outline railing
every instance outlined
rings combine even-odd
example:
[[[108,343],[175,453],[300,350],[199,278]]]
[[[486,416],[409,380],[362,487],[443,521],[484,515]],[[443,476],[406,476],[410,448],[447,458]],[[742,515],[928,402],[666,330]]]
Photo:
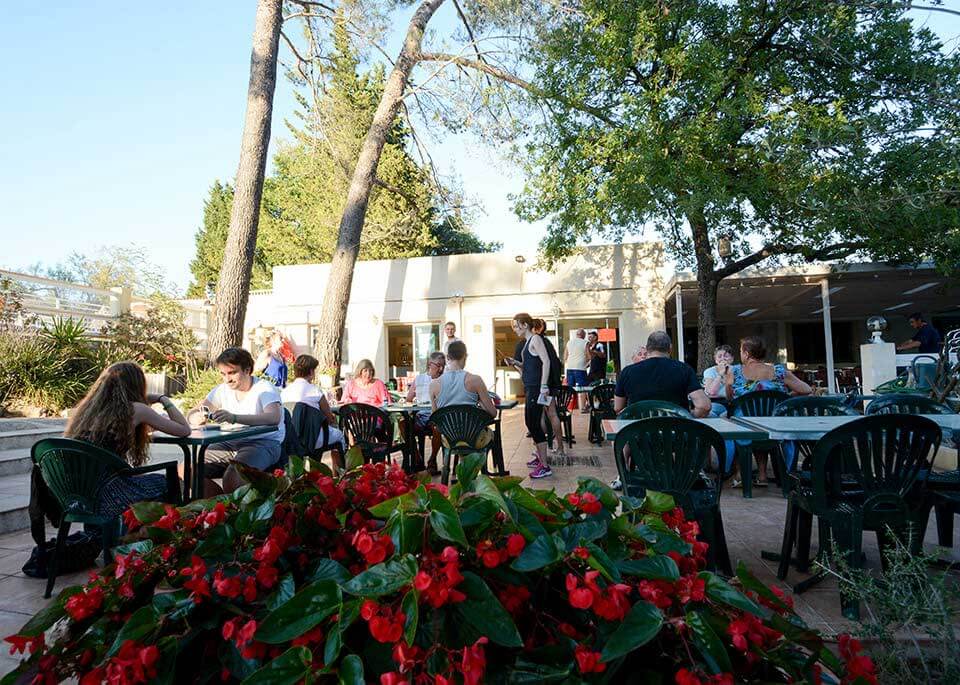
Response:
[[[113,319],[130,310],[131,293],[129,288],[116,288],[106,289],[17,272],[0,270],[0,281],[4,282],[4,289],[11,291],[18,298],[22,313],[32,316],[41,321],[48,321],[55,317],[70,317],[83,321],[89,331],[99,331],[105,321]]]

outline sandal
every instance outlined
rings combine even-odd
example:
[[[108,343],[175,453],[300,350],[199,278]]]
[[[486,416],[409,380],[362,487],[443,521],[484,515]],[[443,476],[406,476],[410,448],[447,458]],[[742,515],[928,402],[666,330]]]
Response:
[[[742,482],[739,478],[733,478],[730,483],[729,487],[735,489],[740,489],[743,487]]]

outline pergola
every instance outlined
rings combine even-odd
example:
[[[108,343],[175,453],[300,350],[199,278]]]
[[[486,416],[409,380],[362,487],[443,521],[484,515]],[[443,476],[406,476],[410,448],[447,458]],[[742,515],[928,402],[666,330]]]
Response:
[[[751,269],[721,281],[718,294],[717,324],[772,322],[778,323],[822,321],[825,344],[828,389],[835,392],[832,318],[858,319],[873,316],[903,315],[919,310],[928,316],[960,314],[960,283],[952,283],[929,265],[892,267],[878,264],[819,264],[775,269]],[[667,325],[676,329],[676,349],[684,350],[684,320],[696,322],[698,287],[694,273],[678,272],[666,286],[665,312]]]

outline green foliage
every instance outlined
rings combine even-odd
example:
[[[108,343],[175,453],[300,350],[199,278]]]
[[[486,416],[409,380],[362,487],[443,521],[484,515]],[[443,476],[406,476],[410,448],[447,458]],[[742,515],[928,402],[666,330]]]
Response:
[[[173,296],[177,287],[167,280],[165,270],[149,259],[149,251],[142,246],[132,243],[125,245],[114,245],[100,246],[87,254],[74,252],[63,262],[50,266],[35,264],[27,268],[28,272],[71,283],[83,284],[102,289],[124,287],[143,297],[153,297],[157,295]]]
[[[598,481],[585,478],[576,497],[523,489],[515,479],[492,479],[476,472],[476,455],[465,458],[462,481],[448,491],[381,463],[357,466],[339,478],[295,464],[295,472],[274,476],[239,466],[249,484],[229,495],[175,509],[155,503],[135,505],[126,517],[138,542],[119,550],[114,562],[81,588],[68,589],[22,628],[14,645],[53,628],[45,646],[34,645],[9,682],[38,675],[43,681],[93,680],[139,654],[144,678],[152,682],[310,683],[419,682],[628,682],[656,672],[661,678],[649,682],[699,682],[716,673],[718,682],[806,682],[814,667],[827,664],[842,678],[842,667],[825,655],[823,641],[785,605],[768,602],[773,593],[740,567],[740,584],[772,610],[761,610],[743,593],[714,575],[701,573],[706,549],[689,544],[695,534],[677,510],[653,511],[669,503],[664,495],[624,512],[618,499]],[[553,540],[551,557],[525,571],[509,561],[544,540]],[[535,513],[543,532],[530,534],[504,514],[509,510],[517,522]],[[669,539],[686,550],[667,557],[646,544]],[[631,576],[618,579],[616,565],[631,568]],[[587,553],[576,540],[592,539]],[[667,565],[635,563],[663,558]],[[476,502],[491,505],[477,515]]]
[[[806,259],[833,258],[859,252],[880,260],[915,261],[932,258],[947,272],[960,262],[960,65],[960,54],[944,50],[931,30],[912,24],[907,5],[866,0],[768,3],[764,0],[663,3],[658,0],[585,0],[567,13],[545,8],[534,49],[535,81],[555,103],[544,125],[534,128],[527,158],[531,179],[518,205],[519,215],[530,220],[549,218],[552,224],[542,244],[549,258],[565,254],[579,241],[598,234],[613,239],[655,228],[679,264],[723,277],[770,256],[794,254]],[[719,236],[731,237],[735,256],[722,266],[712,247]]]
[[[196,348],[197,342],[193,334],[184,323],[185,312],[182,306],[171,298],[157,296],[148,306],[148,310],[143,313],[126,313],[108,322],[101,330],[106,339],[102,346],[102,357],[107,364],[123,360],[132,360],[138,362],[146,372],[165,372],[175,375],[184,375],[191,356]]]
[[[960,620],[960,586],[955,575],[947,569],[937,571],[935,563],[940,555],[927,553],[911,554],[907,546],[891,533],[893,545],[886,551],[885,568],[879,575],[864,569],[852,569],[835,549],[827,569],[837,577],[842,591],[863,604],[865,611],[864,619],[857,627],[855,635],[863,640],[866,650],[874,658],[880,682],[907,685],[933,683],[960,683],[960,653],[957,649]]]
[[[265,180],[251,289],[269,288],[273,265],[329,262],[332,256],[354,166],[382,92],[384,76],[381,66],[358,74],[359,59],[349,43],[344,23],[334,28],[331,62],[310,75],[317,90],[305,87],[303,93],[321,92],[317,99],[296,91],[299,106],[295,122],[287,122],[293,140],[280,144],[273,160],[274,173]],[[500,245],[480,241],[468,228],[459,209],[444,210],[445,197],[457,195],[447,188],[436,188],[426,168],[418,164],[409,153],[410,133],[398,118],[382,152],[377,172],[380,183],[374,188],[367,211],[360,259],[382,259],[492,251]],[[203,225],[196,235],[196,255],[191,264],[192,282],[187,294],[199,298],[217,284],[230,217],[233,189],[217,180],[212,187],[204,206]],[[305,85],[300,72],[289,75],[297,86]]]
[[[57,412],[72,406],[81,399],[99,372],[100,365],[91,343],[87,338],[80,323],[68,318],[55,320],[38,331],[12,328],[0,331],[0,406],[18,402],[50,411]]]
[[[222,382],[222,378],[218,370],[212,367],[201,367],[188,374],[186,388],[175,396],[184,408],[193,408],[208,395],[211,390]]]

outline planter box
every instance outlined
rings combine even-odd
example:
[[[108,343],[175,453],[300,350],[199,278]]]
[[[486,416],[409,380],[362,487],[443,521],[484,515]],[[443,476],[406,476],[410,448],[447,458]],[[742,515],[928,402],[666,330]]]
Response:
[[[182,392],[185,388],[185,380],[183,377],[170,375],[163,373],[146,373],[147,394],[155,393],[157,394],[172,395]]]

